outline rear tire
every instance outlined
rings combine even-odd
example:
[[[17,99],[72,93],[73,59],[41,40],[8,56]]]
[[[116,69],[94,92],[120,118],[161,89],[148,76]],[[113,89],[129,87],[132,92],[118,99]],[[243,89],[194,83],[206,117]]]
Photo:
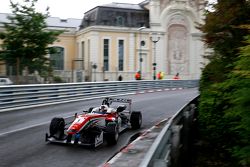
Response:
[[[62,139],[64,136],[64,132],[65,122],[63,118],[54,118],[51,120],[50,127],[50,136],[52,136],[56,138],[57,139]]]
[[[113,145],[117,144],[119,136],[119,134],[118,125],[115,123],[109,123],[107,124],[106,133],[106,140],[108,145]]]
[[[134,111],[131,113],[130,120],[130,121],[132,129],[139,129],[141,127],[142,121],[142,115],[140,111]]]

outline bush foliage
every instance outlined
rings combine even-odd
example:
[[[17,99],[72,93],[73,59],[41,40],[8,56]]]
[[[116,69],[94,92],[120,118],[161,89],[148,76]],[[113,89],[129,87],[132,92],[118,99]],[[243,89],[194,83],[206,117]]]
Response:
[[[206,34],[204,40],[210,48],[214,50],[213,54],[209,56],[210,63],[205,67],[202,74],[200,86],[201,100],[199,107],[199,119],[201,127],[201,133],[204,140],[209,141],[211,145],[222,153],[223,155],[235,158],[239,166],[250,166],[250,37],[249,33],[250,27],[250,17],[249,13],[250,9],[250,2],[247,0],[219,0],[215,6],[213,12],[208,11],[204,25],[199,28]]]

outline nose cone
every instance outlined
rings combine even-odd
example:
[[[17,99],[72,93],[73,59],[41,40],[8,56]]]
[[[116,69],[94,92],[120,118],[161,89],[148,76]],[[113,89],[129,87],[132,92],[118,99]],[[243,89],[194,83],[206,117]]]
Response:
[[[68,129],[67,132],[69,134],[74,134],[80,131],[85,124],[86,124],[87,120],[85,117],[81,116],[77,117]]]

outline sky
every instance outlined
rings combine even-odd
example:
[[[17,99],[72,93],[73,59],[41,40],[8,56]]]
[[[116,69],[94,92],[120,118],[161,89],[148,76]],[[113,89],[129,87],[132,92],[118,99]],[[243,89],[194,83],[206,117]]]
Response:
[[[38,0],[37,4],[36,2],[36,7],[37,11],[42,12],[44,13],[47,7],[49,7],[50,16],[55,17],[59,17],[62,19],[73,18],[82,19],[85,12],[97,6],[114,2],[125,3],[137,4],[144,1],[145,0]],[[10,0],[0,0],[0,13],[12,13],[11,11],[10,4]],[[14,2],[22,2],[25,0],[11,0]]]

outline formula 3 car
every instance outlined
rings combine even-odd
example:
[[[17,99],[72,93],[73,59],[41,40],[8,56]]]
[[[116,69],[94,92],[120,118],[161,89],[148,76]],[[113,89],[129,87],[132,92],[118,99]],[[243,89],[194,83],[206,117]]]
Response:
[[[49,129],[49,133],[50,134],[46,133],[46,141],[54,143],[77,144],[87,146],[96,147],[102,144],[106,140],[107,144],[112,145],[116,144],[118,140],[120,133],[126,129],[140,129],[142,122],[142,115],[140,111],[132,111],[131,107],[132,103],[132,99],[116,98],[110,98],[108,97],[103,100],[101,105],[97,107],[92,107],[87,111],[85,111],[81,114],[75,114],[74,120],[66,124],[64,118],[60,118],[56,117],[52,119],[50,125]],[[115,107],[112,107],[114,103],[119,103],[122,104]]]

